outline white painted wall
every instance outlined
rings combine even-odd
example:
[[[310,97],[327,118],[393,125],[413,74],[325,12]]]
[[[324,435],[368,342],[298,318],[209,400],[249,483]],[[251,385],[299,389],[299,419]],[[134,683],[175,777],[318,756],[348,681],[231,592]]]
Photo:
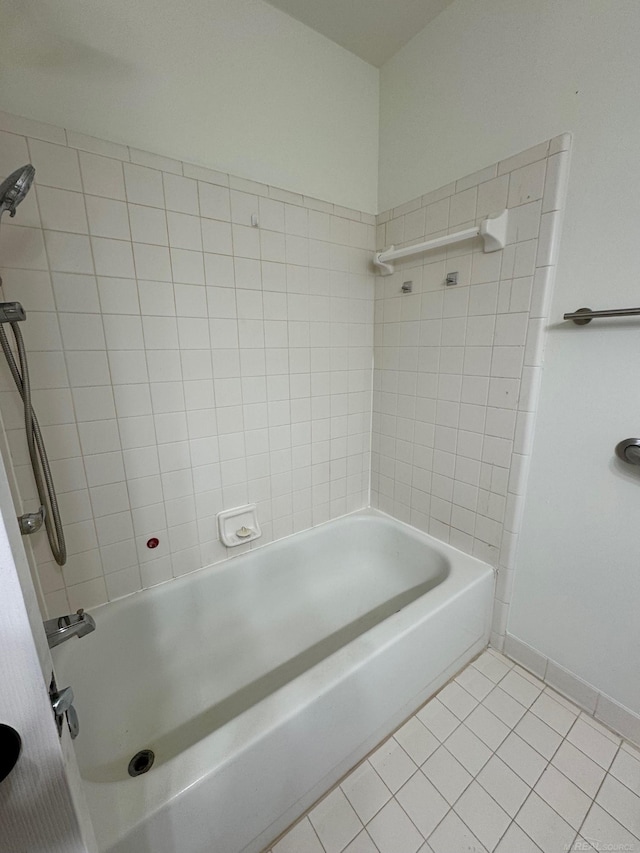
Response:
[[[574,133],[573,158],[532,467],[509,631],[633,711],[640,712],[639,544],[640,479],[614,462],[613,447],[619,439],[640,433],[640,323],[617,321],[580,328],[561,322],[561,313],[586,305],[597,308],[637,305],[640,274],[640,132],[638,43],[640,36],[640,7],[636,2],[589,0],[458,0],[381,69],[380,193],[383,210],[565,130]]]
[[[29,0],[25,3],[0,0],[0,109],[175,158],[188,161],[369,212],[376,210],[378,111],[378,70],[299,22],[259,0],[114,0],[106,4],[93,0]]]

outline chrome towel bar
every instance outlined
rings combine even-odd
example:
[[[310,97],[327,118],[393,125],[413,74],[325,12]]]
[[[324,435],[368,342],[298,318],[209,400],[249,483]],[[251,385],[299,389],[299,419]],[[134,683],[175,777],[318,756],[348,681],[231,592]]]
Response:
[[[577,325],[585,325],[591,322],[592,319],[640,315],[640,307],[637,308],[617,309],[594,311],[589,308],[581,308],[574,312],[563,314],[563,320],[571,320]]]

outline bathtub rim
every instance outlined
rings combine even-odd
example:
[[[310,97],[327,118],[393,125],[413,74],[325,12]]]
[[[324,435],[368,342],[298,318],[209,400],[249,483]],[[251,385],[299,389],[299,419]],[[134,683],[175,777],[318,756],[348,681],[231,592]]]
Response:
[[[444,558],[449,554],[458,558],[488,565],[481,560],[437,539],[429,534],[380,510],[372,508],[362,508],[323,522],[306,529],[292,533],[278,539],[258,544],[237,553],[232,549],[227,549],[232,552],[225,558],[176,577],[170,578],[152,586],[141,589],[85,610],[98,620],[113,609],[123,607],[126,602],[132,606],[143,598],[147,599],[167,593],[168,589],[177,590],[188,585],[205,573],[215,574],[233,570],[236,560],[258,554],[264,549],[283,544],[292,539],[296,539],[348,520],[362,518],[374,519],[389,522],[391,526],[400,526],[408,535],[417,534],[414,538],[432,544],[435,551],[442,549]],[[62,644],[54,649],[55,659],[63,659],[69,648]]]

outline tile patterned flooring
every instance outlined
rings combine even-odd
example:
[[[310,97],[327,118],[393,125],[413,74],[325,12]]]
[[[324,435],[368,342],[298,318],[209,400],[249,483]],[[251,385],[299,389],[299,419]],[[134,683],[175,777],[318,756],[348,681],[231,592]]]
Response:
[[[640,853],[640,752],[513,662],[489,649],[460,673],[274,844],[269,853],[506,853],[563,853],[567,851],[622,851]]]

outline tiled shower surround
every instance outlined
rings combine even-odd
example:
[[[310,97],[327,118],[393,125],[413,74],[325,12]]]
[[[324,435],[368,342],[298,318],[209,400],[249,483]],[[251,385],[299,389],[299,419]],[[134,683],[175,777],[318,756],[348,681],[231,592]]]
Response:
[[[255,501],[264,533],[259,545],[365,506],[369,491],[374,282],[370,266],[374,242],[374,217],[295,194],[0,113],[0,173],[2,177],[30,160],[36,167],[36,185],[13,219],[2,220],[0,243],[4,299],[21,301],[28,315],[21,327],[29,354],[36,412],[43,427],[65,525],[70,560],[62,570],[54,564],[43,533],[31,538],[47,609],[54,614],[96,605],[228,557],[218,540],[215,515],[219,510]],[[22,425],[21,404],[2,358],[0,406],[24,510],[37,507]],[[152,536],[160,540],[153,551],[145,545]]]
[[[36,166],[36,185],[13,220],[3,219],[0,242],[4,297],[21,301],[29,316],[21,326],[29,352],[35,404],[50,454],[68,540],[69,561],[61,571],[53,562],[43,533],[31,539],[45,605],[52,614],[97,605],[233,556],[218,542],[215,514],[222,509],[255,501],[264,533],[257,546],[370,504],[498,567],[493,644],[502,649],[527,472],[569,155],[570,137],[563,135],[378,216],[372,216],[275,188],[0,113],[0,177],[30,160]],[[508,206],[510,212],[507,248],[485,255],[479,239],[398,262],[393,276],[374,278],[373,248],[399,247],[469,227]],[[2,363],[0,405],[17,493],[25,511],[36,507],[18,396]],[[458,272],[458,285],[444,286],[449,272]],[[408,280],[413,292],[400,292]]]
[[[506,249],[485,254],[478,239],[397,262],[394,275],[377,277],[376,287],[372,467],[372,505],[498,567],[492,643],[501,649],[514,575],[516,545],[524,497],[541,369],[545,326],[548,316],[568,167],[570,136],[563,135],[378,216],[377,249],[398,248],[478,225],[487,215],[510,209]],[[457,273],[458,284],[447,287],[444,282],[448,273]],[[401,292],[404,282],[411,282],[412,292]]]

